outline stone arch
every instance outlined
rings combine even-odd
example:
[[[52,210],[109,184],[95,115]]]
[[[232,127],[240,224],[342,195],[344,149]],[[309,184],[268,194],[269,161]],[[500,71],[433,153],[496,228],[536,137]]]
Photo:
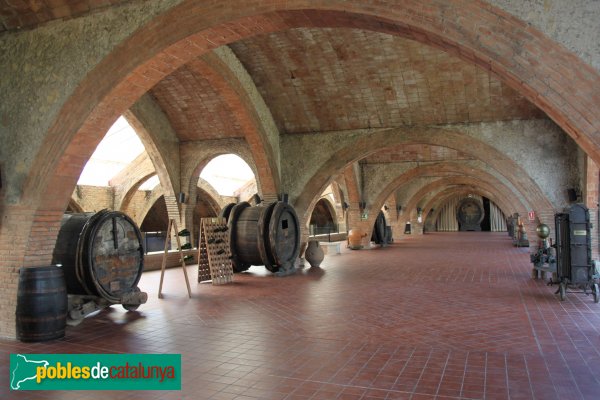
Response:
[[[160,194],[153,202],[148,202],[149,206],[143,218],[140,218],[140,222],[139,226],[142,231],[146,230],[144,226],[148,219],[156,224],[156,222],[161,222],[155,227],[158,228],[159,224],[161,229],[154,229],[157,231],[166,231],[168,227],[168,221],[170,217],[168,208],[167,199],[164,194]],[[162,213],[157,216],[156,214],[151,214],[153,209],[158,206],[160,206],[157,210],[163,212],[162,207],[163,203],[165,212],[163,215]],[[160,221],[155,221],[158,219]]]
[[[505,185],[498,179],[489,173],[456,163],[448,162],[423,166],[418,166],[397,177],[392,181],[376,195],[373,203],[367,206],[367,211],[377,210],[381,207],[387,198],[404,183],[409,181],[414,178],[428,174],[434,174],[445,177],[461,176],[476,179],[481,182],[486,182],[496,188],[493,192],[500,193],[511,193],[511,189]],[[523,208],[527,208],[530,202],[523,203],[519,200]],[[520,199],[519,193],[512,193],[515,198]]]
[[[499,188],[502,188],[507,194],[512,191],[507,187],[494,176],[479,170],[474,170],[470,167],[452,162],[439,163],[423,166],[419,166],[407,171],[401,175],[397,177],[377,194],[371,204],[367,205],[368,216],[367,220],[362,222],[363,226],[373,226],[377,214],[373,211],[378,211],[389,196],[399,187],[403,184],[417,177],[429,174],[434,174],[438,176],[453,176],[460,175],[469,177],[473,177],[482,181],[487,182]],[[522,207],[526,210],[529,202]],[[425,212],[422,217],[427,218]]]
[[[439,193],[439,195],[425,204],[424,221],[431,219],[436,222],[442,206],[453,197],[459,195],[467,196],[469,194],[475,194],[486,197],[495,203],[505,215],[510,215],[506,212],[512,208],[507,208],[507,205],[490,197],[495,194],[483,188],[473,190],[470,188],[467,189],[463,188],[449,188]],[[434,208],[434,213],[430,212],[432,208]]]
[[[75,89],[63,104],[40,144],[40,150],[33,160],[18,199],[21,207],[5,207],[5,223],[16,224],[21,219],[23,206],[31,216],[27,225],[20,228],[18,255],[7,260],[10,274],[15,274],[15,265],[35,265],[49,261],[62,215],[80,172],[100,140],[99,132],[106,131],[111,124],[151,87],[165,76],[190,60],[216,47],[254,35],[297,27],[347,27],[372,30],[405,37],[438,47],[495,74],[545,112],[596,162],[600,164],[600,110],[597,106],[600,89],[600,73],[565,48],[520,19],[484,2],[466,3],[460,0],[411,2],[396,0],[381,0],[376,3],[352,0],[342,2],[293,0],[265,3],[258,0],[239,2],[232,0],[209,3],[186,0],[148,22],[120,43],[79,82],[74,82]],[[257,146],[263,145],[264,137],[249,137],[247,141]],[[33,241],[30,234],[33,229],[43,231]],[[301,200],[306,205],[310,203],[310,198]]]
[[[165,195],[165,192],[162,187],[158,186],[153,190],[151,191],[150,195],[146,200],[143,207],[137,215],[131,216],[135,223],[139,226],[141,226],[143,222],[149,211],[155,203],[160,197]]]
[[[323,223],[325,218],[329,219],[332,224],[337,224],[337,214],[335,210],[335,207],[327,196],[322,196],[324,197],[320,197],[313,208],[309,222],[309,224],[314,221],[318,218],[322,221],[318,221]],[[315,212],[322,214],[321,219],[319,216],[315,216]],[[329,216],[329,218],[325,214],[326,212]]]
[[[348,196],[347,197],[348,208],[346,211],[346,223],[348,231],[356,226],[356,225],[360,219],[360,208],[358,204],[360,200],[360,193],[358,184],[352,163],[343,170],[343,178],[345,182]]]
[[[345,204],[348,204],[347,201],[343,186],[338,182],[343,178],[340,174],[338,177],[334,178],[331,183],[333,199],[334,199],[334,209],[336,213],[337,218],[336,222],[338,225],[338,232],[342,232],[346,231],[346,213]]]
[[[119,206],[115,201],[115,208],[120,211],[127,212],[129,208],[132,199],[135,194],[139,189],[141,185],[149,179],[156,175],[155,171],[146,173],[137,177],[136,181],[132,182],[128,187],[126,192],[123,196]],[[166,190],[164,191],[167,193],[169,192]],[[169,197],[174,197],[173,195]]]
[[[261,145],[254,140],[248,140],[248,144],[252,154],[254,163],[253,168],[257,185],[263,193],[275,195],[279,192],[280,186],[279,160],[278,153],[271,148],[271,144],[268,138],[269,134],[278,135],[278,131],[269,110],[264,103],[252,81],[239,61],[228,47],[224,47],[214,52],[206,54],[200,59],[191,60],[188,67],[209,81],[213,88],[229,105],[232,109],[236,110],[236,118],[248,138],[262,138]],[[244,87],[242,80],[251,82],[251,87]],[[236,76],[233,70],[239,73],[245,73],[243,77]],[[255,97],[247,91],[256,91]],[[233,63],[238,65],[228,65]]]
[[[520,166],[498,150],[483,142],[458,131],[446,129],[429,127],[423,128],[413,127],[415,128],[400,128],[388,129],[372,132],[367,135],[359,135],[354,141],[340,148],[330,156],[314,174],[306,180],[304,189],[295,202],[297,209],[306,210],[314,197],[323,190],[330,181],[330,177],[349,165],[371,154],[384,149],[405,144],[424,144],[441,146],[460,151],[484,162],[506,178],[522,195],[526,195],[529,203],[537,205],[541,208],[552,208],[550,202],[533,179]],[[485,159],[480,158],[485,154]]]
[[[179,177],[173,175],[176,171],[169,170],[165,162],[163,151],[153,139],[156,135],[151,134],[135,112],[131,110],[127,110],[123,115],[124,117],[134,130],[140,139],[146,150],[146,152],[151,161],[155,171],[158,176],[161,185],[168,196],[175,196],[179,188],[174,185],[179,181]]]
[[[191,233],[190,243],[194,244],[196,246],[198,245],[200,226],[200,222],[199,218],[206,217],[218,216],[221,210],[227,203],[218,193],[213,186],[203,179],[200,178],[197,185],[196,197],[192,203],[193,204],[192,213],[192,223],[188,228]],[[207,205],[212,215],[207,215],[201,216],[199,208],[203,202],[206,206]]]
[[[21,200],[46,215],[63,210],[80,171],[99,141],[97,132],[108,126],[160,79],[192,59],[221,45],[260,33],[265,33],[297,27],[348,27],[371,30],[410,38],[426,44],[436,46],[494,73],[544,111],[571,136],[593,160],[600,164],[600,112],[596,106],[600,89],[600,74],[565,48],[550,39],[531,26],[493,6],[477,2],[466,5],[458,0],[446,2],[402,3],[401,8],[397,0],[385,0],[372,4],[357,0],[335,3],[323,0],[307,4],[300,0],[293,0],[282,3],[237,2],[225,0],[212,6],[191,1],[185,1],[158,16],[136,31],[87,74],[64,104],[42,142],[43,150],[36,156],[22,192]],[[264,137],[250,137],[248,141],[254,145],[264,144]],[[39,252],[38,246],[23,246],[33,252]],[[47,240],[53,241],[56,234],[49,234]],[[132,49],[136,50],[136,57],[130,57]],[[33,225],[39,222],[34,216]]]
[[[210,183],[203,179],[199,177],[197,186],[197,190],[204,192],[211,203],[212,207],[215,211],[217,213],[228,203],[216,190]]]
[[[265,33],[297,27],[350,27],[377,31],[409,38],[441,48],[469,62],[494,73],[544,111],[576,141],[596,162],[600,162],[600,139],[597,134],[600,123],[600,114],[597,108],[597,94],[600,90],[600,74],[565,48],[551,40],[533,27],[493,6],[474,3],[467,6],[457,0],[442,3],[434,1],[416,4],[382,0],[376,4],[367,4],[359,0],[353,0],[338,4],[322,0],[307,5],[299,0],[257,5],[253,0],[241,4],[225,0],[216,7],[185,1],[146,24],[101,62],[81,83],[63,108],[47,138],[65,150],[52,153],[71,156],[71,163],[83,157],[70,144],[76,132],[89,132],[93,121],[95,125],[114,119],[118,107],[132,103],[161,78],[195,57],[221,45],[260,33]],[[24,196],[35,194],[29,188],[44,187],[43,183],[59,183],[49,177],[56,172],[54,167],[37,178],[30,176]],[[59,157],[56,163],[41,156],[42,166],[53,165],[59,170],[66,157]],[[135,57],[128,57],[132,49],[139,50]],[[97,96],[86,96],[95,87]],[[181,21],[177,24],[167,23],[174,20]]]
[[[244,160],[251,168],[256,178],[258,173],[252,152],[244,140],[237,139],[225,139],[221,140],[215,140],[205,141],[201,143],[187,143],[182,146],[181,152],[184,162],[182,166],[182,183],[187,186],[187,195],[188,199],[183,207],[184,211],[184,222],[183,226],[189,229],[193,237],[193,232],[190,228],[193,224],[193,214],[197,193],[198,184],[201,172],[208,163],[213,159],[218,156],[226,154],[234,154]],[[257,180],[257,186],[260,196],[263,194],[260,186]],[[189,239],[194,243],[196,238],[192,237]],[[212,191],[216,192],[213,187]]]
[[[415,215],[417,205],[424,199],[428,203],[439,195],[443,191],[452,187],[456,190],[462,189],[467,185],[476,187],[470,191],[474,192],[479,189],[486,190],[488,194],[488,198],[492,199],[498,205],[502,204],[501,208],[505,213],[511,209],[517,209],[523,205],[516,201],[515,197],[507,197],[505,192],[501,190],[496,186],[480,179],[462,176],[454,176],[456,177],[442,178],[437,180],[429,184],[424,186],[416,193],[412,197],[406,204],[406,209],[409,213],[409,219]],[[423,210],[430,210],[427,207]],[[429,194],[429,199],[426,198]]]

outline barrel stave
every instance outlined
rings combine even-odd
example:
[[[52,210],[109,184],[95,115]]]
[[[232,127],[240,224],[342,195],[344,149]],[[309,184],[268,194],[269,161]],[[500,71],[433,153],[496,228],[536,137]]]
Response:
[[[16,326],[18,339],[25,342],[45,341],[64,337],[68,304],[66,287],[63,270],[55,266],[43,266],[45,267],[20,268],[19,275],[16,315]]]

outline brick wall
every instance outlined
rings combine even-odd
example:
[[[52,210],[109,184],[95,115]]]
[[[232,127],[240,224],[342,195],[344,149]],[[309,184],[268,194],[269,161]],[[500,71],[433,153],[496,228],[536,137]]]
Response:
[[[114,209],[114,190],[110,187],[106,187],[83,185],[77,185],[72,195],[73,200],[82,208],[84,212],[96,212],[105,209]]]

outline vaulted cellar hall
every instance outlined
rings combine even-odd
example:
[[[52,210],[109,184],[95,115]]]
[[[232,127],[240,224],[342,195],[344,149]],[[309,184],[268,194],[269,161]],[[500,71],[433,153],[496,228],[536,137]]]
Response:
[[[30,1],[0,1],[0,365],[0,399],[120,399],[597,399],[600,395],[600,267],[598,218],[600,173],[600,3],[596,0],[525,2],[512,0],[338,1],[202,0]],[[52,356],[76,359],[77,355],[128,357],[182,355],[176,377],[127,380],[147,387],[127,388],[113,378],[82,391],[75,378],[40,381]]]

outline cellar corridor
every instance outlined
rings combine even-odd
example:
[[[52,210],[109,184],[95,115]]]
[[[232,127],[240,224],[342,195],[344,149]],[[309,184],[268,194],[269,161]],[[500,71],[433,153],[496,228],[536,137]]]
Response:
[[[0,365],[2,380],[0,398],[37,399],[329,399],[596,399],[600,390],[600,306],[583,293],[568,293],[565,301],[561,303],[546,282],[531,279],[528,248],[514,248],[506,233],[464,232],[408,236],[385,248],[356,251],[342,249],[341,255],[327,255],[319,270],[306,267],[291,277],[277,278],[261,267],[253,267],[246,273],[235,275],[234,284],[221,286],[196,283],[196,266],[188,267],[193,293],[189,300],[180,268],[169,269],[165,275],[164,300],[157,299],[159,271],[145,272],[138,286],[149,294],[149,302],[130,314],[117,305],[85,320],[77,327],[68,327],[65,338],[45,343],[23,343],[0,339],[4,360],[12,353],[182,353],[182,392],[9,392],[8,363]]]

